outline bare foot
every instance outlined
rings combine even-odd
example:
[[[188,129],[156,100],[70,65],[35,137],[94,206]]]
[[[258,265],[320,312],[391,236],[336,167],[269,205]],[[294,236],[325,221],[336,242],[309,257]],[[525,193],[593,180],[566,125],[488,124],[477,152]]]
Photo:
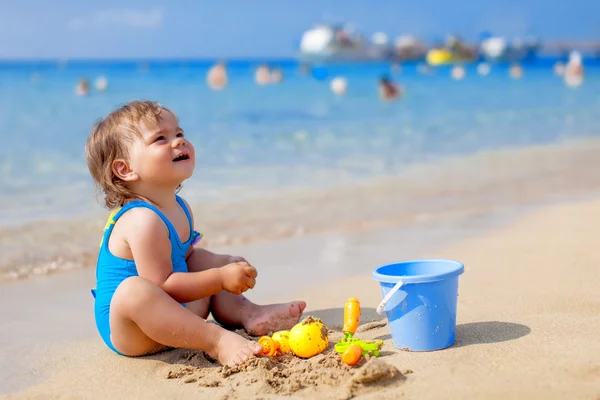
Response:
[[[208,354],[212,357],[216,358],[222,366],[232,366],[241,364],[253,355],[259,355],[262,351],[262,347],[256,342],[250,341],[235,333],[230,331],[225,331],[217,344],[216,349]]]
[[[256,311],[250,314],[244,324],[244,327],[249,334],[253,336],[260,336],[276,331],[289,329],[298,323],[306,306],[305,301],[298,301],[296,302],[258,306],[256,307]]]

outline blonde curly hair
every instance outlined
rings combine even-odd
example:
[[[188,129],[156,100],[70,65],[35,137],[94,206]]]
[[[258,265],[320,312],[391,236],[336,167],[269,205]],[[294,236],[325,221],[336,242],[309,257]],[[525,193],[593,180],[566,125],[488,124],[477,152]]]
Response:
[[[93,126],[86,144],[86,160],[91,175],[103,194],[106,207],[112,209],[123,206],[126,201],[138,197],[126,187],[125,183],[114,174],[112,166],[115,160],[128,157],[128,150],[131,143],[142,135],[140,128],[142,126],[153,128],[158,124],[162,111],[171,111],[157,102],[147,101],[132,101],[111,112],[106,118],[98,120]]]

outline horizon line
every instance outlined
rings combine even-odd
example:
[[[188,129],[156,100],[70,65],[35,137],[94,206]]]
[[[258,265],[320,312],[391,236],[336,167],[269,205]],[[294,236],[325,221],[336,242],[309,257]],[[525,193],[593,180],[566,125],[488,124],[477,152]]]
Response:
[[[251,56],[247,57],[241,56],[134,56],[136,57],[123,56],[125,57],[111,56],[106,57],[98,56],[85,57],[87,56],[67,57],[6,57],[0,55],[0,62],[7,61],[32,61],[55,62],[67,62],[94,61],[129,61],[136,62],[159,61],[261,61],[268,60],[295,61],[299,60],[297,56]]]

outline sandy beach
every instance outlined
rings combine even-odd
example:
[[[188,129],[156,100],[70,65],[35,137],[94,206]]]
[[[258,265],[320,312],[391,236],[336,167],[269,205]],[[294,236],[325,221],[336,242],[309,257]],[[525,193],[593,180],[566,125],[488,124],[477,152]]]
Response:
[[[236,373],[224,371],[198,353],[179,349],[140,359],[121,358],[108,351],[95,333],[91,311],[92,301],[86,288],[93,284],[93,269],[4,284],[0,296],[0,309],[7,322],[0,333],[0,348],[2,352],[0,390],[12,399],[81,398],[224,398],[231,399],[282,398],[402,398],[425,399],[454,398],[487,398],[600,399],[600,299],[598,295],[600,255],[595,250],[600,227],[592,222],[600,216],[600,200],[588,199],[547,205],[517,212],[509,219],[492,214],[460,220],[442,220],[410,229],[395,228],[291,238],[275,242],[236,245],[225,250],[247,255],[264,272],[251,297],[259,301],[307,299],[307,315],[319,316],[329,328],[332,342],[341,336],[342,308],[347,297],[357,296],[363,305],[362,323],[381,320],[380,326],[361,332],[361,338],[386,340],[380,360],[395,368],[394,377],[365,385],[355,375],[374,366],[361,365],[355,371],[338,363],[331,351],[307,361],[291,360],[277,362],[262,358]],[[465,273],[460,278],[456,343],[446,350],[422,353],[400,351],[392,346],[389,327],[373,312],[381,297],[378,284],[369,277],[372,268],[394,260],[443,256],[465,262]],[[294,270],[299,278],[282,289],[281,277]],[[316,262],[329,268],[316,269]]]

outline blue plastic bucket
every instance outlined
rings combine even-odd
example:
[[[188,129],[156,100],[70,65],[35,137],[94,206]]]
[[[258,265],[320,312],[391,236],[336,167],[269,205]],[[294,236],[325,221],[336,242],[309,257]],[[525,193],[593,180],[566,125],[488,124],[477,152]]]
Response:
[[[442,349],[448,347],[454,343],[455,337],[458,289],[458,278],[464,271],[464,265],[457,261],[438,259],[419,260],[407,261],[381,266],[374,270],[372,275],[375,280],[379,281],[384,302],[389,293],[391,297],[385,304],[381,303],[379,309],[383,308],[387,317],[394,346],[399,349],[411,351],[429,351]],[[400,280],[400,286],[394,293],[390,293]]]

